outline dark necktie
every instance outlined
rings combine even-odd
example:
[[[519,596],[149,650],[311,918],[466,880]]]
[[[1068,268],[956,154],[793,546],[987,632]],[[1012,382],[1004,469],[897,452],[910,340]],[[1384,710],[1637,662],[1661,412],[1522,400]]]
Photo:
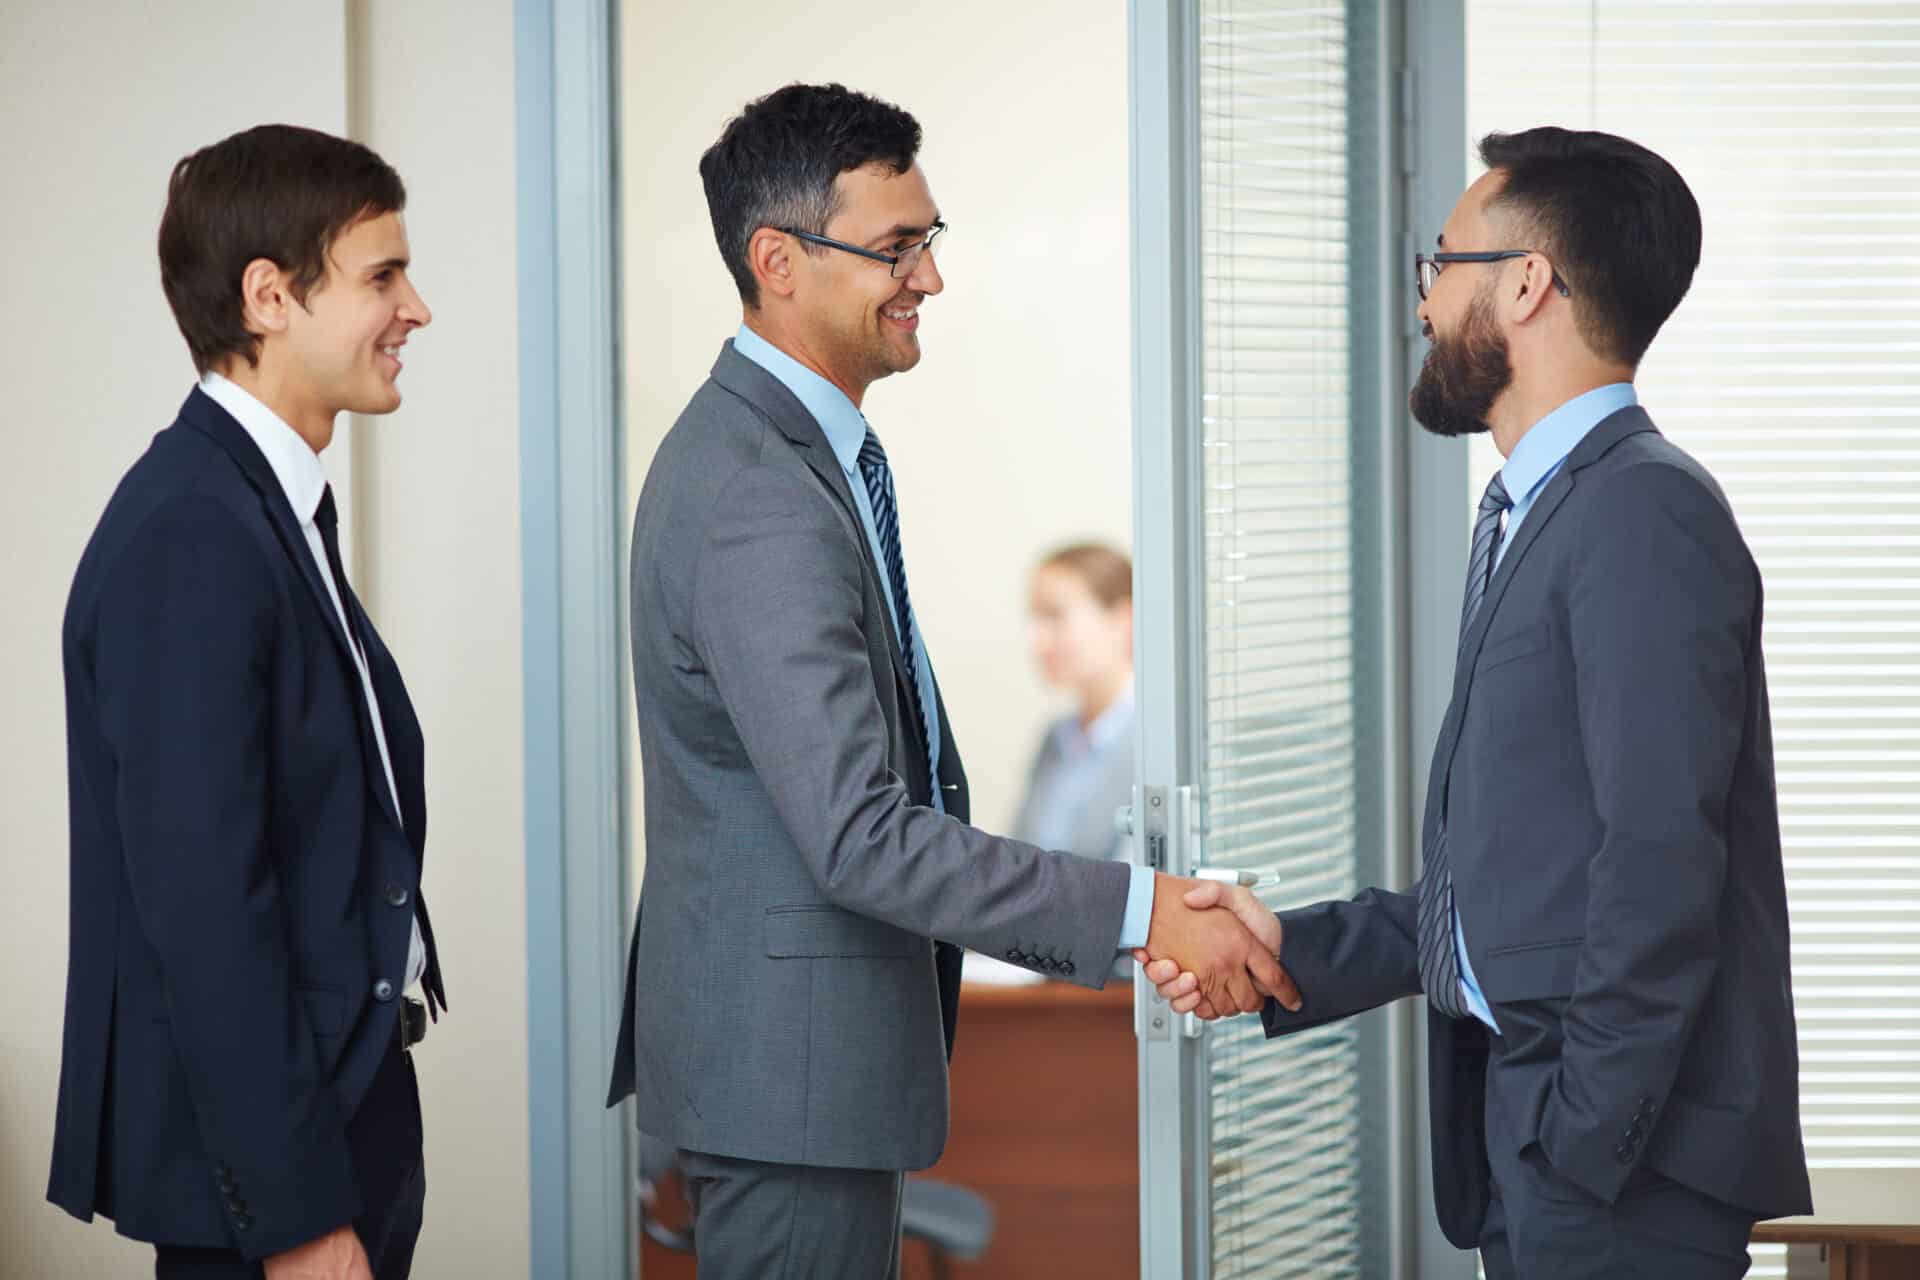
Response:
[[[1422,985],[1433,1007],[1450,1017],[1463,1018],[1470,1015],[1461,988],[1458,959],[1454,944],[1454,901],[1445,822],[1445,806],[1442,802],[1439,819],[1428,829],[1419,892],[1418,935],[1418,963]],[[1461,627],[1462,643],[1485,598],[1500,537],[1502,516],[1514,505],[1496,471],[1480,503],[1473,531]]]
[[[858,457],[858,463],[869,498],[896,614],[896,631],[905,663],[915,718],[922,734],[922,745],[930,760],[931,729],[926,720],[918,678],[912,614],[905,575],[893,478],[884,451],[876,434],[869,428]]]
[[[320,533],[334,587],[339,599],[341,616],[351,643],[364,663],[365,650],[359,634],[339,546],[337,509],[330,485],[324,488],[321,500],[314,516],[314,521]]]

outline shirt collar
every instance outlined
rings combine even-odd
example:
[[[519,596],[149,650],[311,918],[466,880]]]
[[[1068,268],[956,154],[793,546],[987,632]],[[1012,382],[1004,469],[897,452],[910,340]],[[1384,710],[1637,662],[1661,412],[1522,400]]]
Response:
[[[1571,399],[1549,413],[1522,436],[1501,471],[1502,483],[1515,503],[1522,502],[1555,471],[1582,439],[1599,423],[1619,410],[1638,404],[1636,393],[1631,382],[1619,382],[1598,387]]]
[[[298,520],[304,525],[312,522],[328,482],[323,462],[303,438],[256,397],[219,373],[210,371],[202,378],[200,390],[229,413],[241,425],[268,462]]]
[[[1060,722],[1058,731],[1064,747],[1080,752],[1100,752],[1130,731],[1133,719],[1134,699],[1130,686],[1088,726],[1082,727],[1077,716],[1069,716]]]
[[[1103,749],[1130,729],[1133,717],[1134,699],[1130,686],[1104,711],[1089,725],[1086,732],[1091,746],[1097,750]]]
[[[841,389],[769,342],[743,323],[735,336],[734,349],[769,372],[792,392],[820,426],[844,472],[850,477],[855,476],[857,462],[868,428],[865,418]]]

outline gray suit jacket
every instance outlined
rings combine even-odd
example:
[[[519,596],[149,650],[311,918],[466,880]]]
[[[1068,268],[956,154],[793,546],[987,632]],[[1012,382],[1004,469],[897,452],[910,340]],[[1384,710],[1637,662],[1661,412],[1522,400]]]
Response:
[[[845,476],[816,421],[777,379],[728,345],[656,454],[637,505],[631,564],[632,647],[645,791],[646,865],[610,1103],[635,1093],[640,1127],[683,1148],[759,1161],[837,1167],[917,1170],[938,1160],[948,1131],[947,1075],[960,975],[958,944],[1091,987],[1103,984],[1119,939],[1130,868],[1045,851],[966,826],[967,790],[943,702],[936,709],[942,747],[937,781],[917,731],[899,642]],[[933,786],[942,786],[948,813],[930,807]]]
[[[1441,1224],[1455,1245],[1474,1247],[1488,1203],[1487,1132],[1517,1135],[1567,1181],[1611,1203],[1639,1164],[1761,1218],[1810,1211],[1810,1191],[1799,1125],[1797,1039],[1790,984],[1789,939],[1762,637],[1762,581],[1720,489],[1703,467],[1660,435],[1642,409],[1610,415],[1575,448],[1513,537],[1459,653],[1453,697],[1435,748],[1425,826],[1446,828],[1455,898],[1477,980],[1509,1042],[1494,1056],[1484,1025],[1429,1012],[1434,1184]],[[1305,998],[1297,1015],[1267,1002],[1268,1034],[1291,1033],[1419,992],[1416,888],[1283,912],[1283,960]]]

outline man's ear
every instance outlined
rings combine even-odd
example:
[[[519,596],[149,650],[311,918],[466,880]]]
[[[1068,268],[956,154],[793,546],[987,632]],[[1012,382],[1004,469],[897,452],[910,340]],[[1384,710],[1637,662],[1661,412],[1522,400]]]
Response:
[[[1506,287],[1508,319],[1515,324],[1523,324],[1533,318],[1553,290],[1553,269],[1550,261],[1540,254],[1531,253],[1516,264],[1520,269],[1514,272]]]
[[[782,298],[791,297],[796,287],[796,267],[791,250],[791,239],[786,235],[767,226],[753,232],[747,247],[747,256],[751,272],[762,293],[769,293]]]
[[[286,331],[288,323],[288,311],[294,303],[288,280],[280,267],[269,259],[257,258],[249,262],[243,271],[241,289],[244,328],[250,333],[261,338]]]

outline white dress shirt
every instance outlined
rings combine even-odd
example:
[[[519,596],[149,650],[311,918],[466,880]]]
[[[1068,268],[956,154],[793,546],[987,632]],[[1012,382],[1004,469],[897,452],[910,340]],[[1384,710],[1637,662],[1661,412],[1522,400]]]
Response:
[[[241,425],[265,457],[298,520],[318,574],[347,636],[354,635],[335,585],[315,516],[328,483],[323,462],[303,438],[257,398],[220,374],[208,372],[199,387]],[[350,644],[395,813],[400,809],[380,707],[364,657],[357,644]],[[426,954],[416,912],[412,919],[405,988],[417,987],[426,970]]]

